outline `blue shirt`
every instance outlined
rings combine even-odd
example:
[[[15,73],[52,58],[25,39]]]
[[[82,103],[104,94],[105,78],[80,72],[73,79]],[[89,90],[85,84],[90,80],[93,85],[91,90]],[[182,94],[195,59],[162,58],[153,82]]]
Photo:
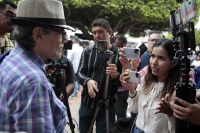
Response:
[[[148,65],[150,57],[149,52],[147,51],[142,55],[141,60],[141,61],[137,69],[139,71],[145,67],[147,65]]]
[[[46,77],[45,72],[44,63],[42,59],[36,54],[32,51],[26,51],[21,48],[17,45],[3,61],[0,66],[0,131],[12,132],[23,131],[30,133],[63,133],[66,125],[66,109],[63,103],[56,97],[54,92],[51,86]]]

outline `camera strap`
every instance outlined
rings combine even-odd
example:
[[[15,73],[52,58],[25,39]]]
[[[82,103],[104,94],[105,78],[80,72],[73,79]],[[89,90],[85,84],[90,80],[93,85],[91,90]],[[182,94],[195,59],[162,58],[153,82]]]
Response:
[[[0,55],[0,65],[1,63],[8,54],[9,56],[9,54],[11,50],[8,51]]]

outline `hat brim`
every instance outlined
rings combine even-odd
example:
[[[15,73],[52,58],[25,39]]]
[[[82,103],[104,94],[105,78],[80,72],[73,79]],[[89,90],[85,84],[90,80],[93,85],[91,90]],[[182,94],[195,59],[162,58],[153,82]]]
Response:
[[[36,26],[51,27],[58,27],[74,31],[76,31],[74,28],[68,25],[60,25],[45,23],[36,21],[20,18],[14,18],[9,20],[11,20],[11,21],[14,25],[27,26]]]

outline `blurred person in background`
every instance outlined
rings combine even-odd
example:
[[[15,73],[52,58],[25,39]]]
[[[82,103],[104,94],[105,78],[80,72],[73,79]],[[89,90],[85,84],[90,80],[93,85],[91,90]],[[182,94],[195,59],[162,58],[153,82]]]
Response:
[[[129,91],[121,85],[121,84],[119,81],[118,87],[118,91],[116,95],[115,94],[116,98],[115,109],[115,115],[117,116],[117,120],[118,119],[122,117],[126,117],[127,109],[128,104],[127,101],[129,95]],[[113,39],[113,43],[116,47],[121,48],[126,47],[127,39],[124,35],[120,34],[116,35]]]
[[[190,55],[188,55],[188,57],[190,60],[190,65],[192,65],[195,60],[197,55],[196,54],[194,50],[192,50],[192,54]]]
[[[94,40],[89,40],[88,45],[89,46],[91,46],[95,44]]]
[[[80,38],[79,40],[78,36],[73,36],[71,37],[72,41],[72,49],[70,50],[68,50],[67,58],[71,61],[74,69],[75,74],[76,75],[77,73],[80,60],[83,49],[83,48],[80,43],[81,43]],[[73,97],[77,95],[78,93],[78,89],[79,91],[80,84],[77,79],[75,75],[75,77],[74,88],[73,94],[72,92],[71,97]]]
[[[152,50],[152,48],[156,41],[160,39],[165,38],[165,36],[161,33],[163,32],[157,31],[153,31],[151,32],[150,32],[147,45],[147,50],[141,57],[141,61],[137,69],[139,71],[145,67],[147,65],[148,65],[149,60]]]
[[[16,5],[10,1],[6,0],[4,0],[0,2],[0,54],[1,54],[9,50],[14,48],[14,40],[13,43],[10,39],[10,32],[13,30],[14,26],[14,24],[9,20],[16,17],[16,13],[17,5]]]
[[[191,65],[192,66],[195,68],[199,67],[200,65],[200,56],[198,54],[195,59]]]

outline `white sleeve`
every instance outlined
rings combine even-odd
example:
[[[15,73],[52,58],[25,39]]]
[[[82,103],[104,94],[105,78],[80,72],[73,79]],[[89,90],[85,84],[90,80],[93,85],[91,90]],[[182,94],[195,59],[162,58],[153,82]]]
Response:
[[[138,96],[139,98],[138,92],[134,98],[131,98],[129,97],[127,101],[128,105],[127,110],[132,111],[130,112],[137,113],[138,111]],[[130,93],[128,94],[130,95]]]
[[[136,90],[137,92],[136,96],[133,98],[129,97],[127,101],[128,105],[127,110],[128,110],[134,113],[138,113],[138,99],[139,97],[142,93],[142,89],[144,82],[144,75],[141,80],[141,81],[140,85],[139,83]],[[133,96],[134,94],[131,95],[129,92],[129,96]]]
[[[173,115],[172,117],[168,117],[168,126],[170,133],[175,133],[175,117]]]
[[[175,133],[175,119],[174,115],[170,117],[166,116],[168,117],[168,129],[170,132],[171,133]],[[174,91],[171,98],[170,103],[171,104],[175,102],[171,99],[174,99],[175,94],[176,96],[176,91]]]
[[[66,51],[68,52],[67,57],[70,61],[72,61],[73,55],[73,51],[71,50]]]

